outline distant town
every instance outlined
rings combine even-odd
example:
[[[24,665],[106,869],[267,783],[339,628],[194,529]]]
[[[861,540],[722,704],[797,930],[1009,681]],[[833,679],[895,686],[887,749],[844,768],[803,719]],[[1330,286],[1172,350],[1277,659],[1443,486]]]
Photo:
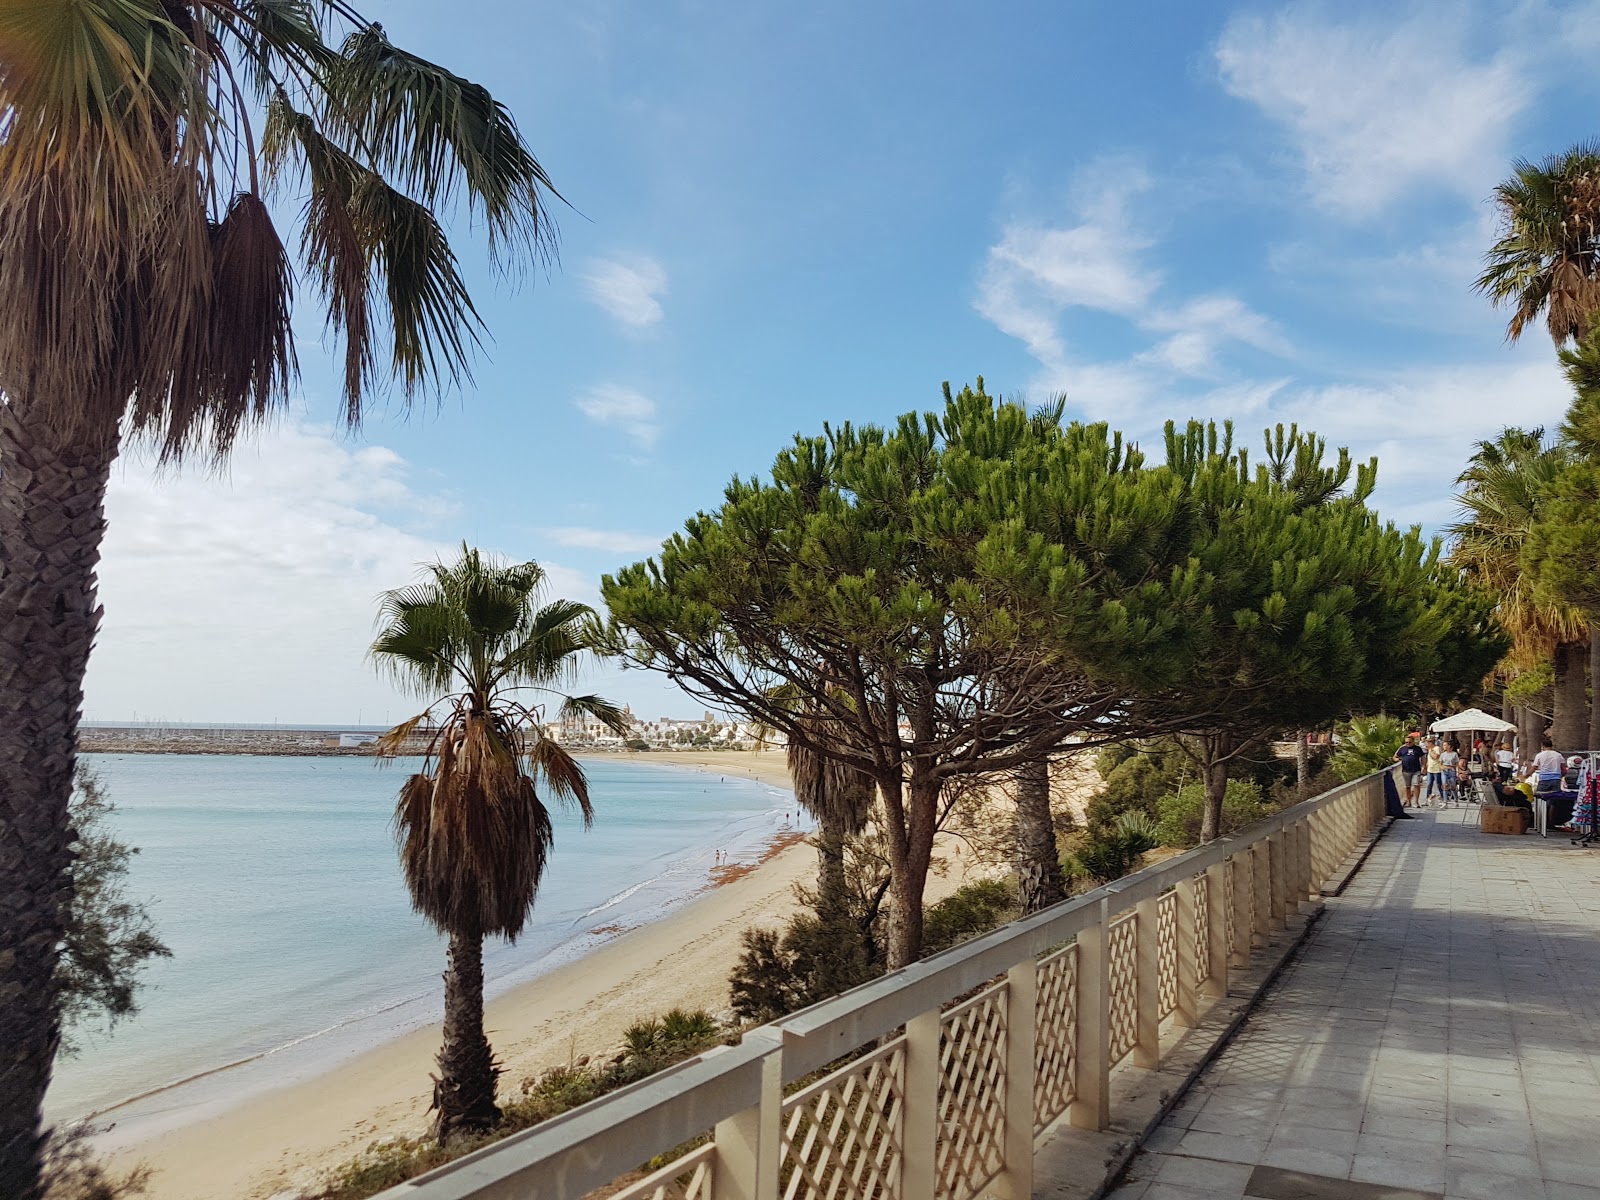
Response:
[[[104,722],[85,723],[80,730],[80,750],[91,753],[230,754],[253,755],[372,755],[383,730],[369,726],[200,724],[142,721],[123,724]],[[596,751],[667,752],[678,750],[754,749],[759,744],[780,746],[783,738],[774,731],[762,737],[754,726],[705,711],[700,719],[661,717],[651,720],[639,719],[625,706],[629,732],[620,736],[590,715],[576,715],[543,724],[544,734],[574,748]],[[427,735],[418,733],[406,749],[419,755],[427,749]]]

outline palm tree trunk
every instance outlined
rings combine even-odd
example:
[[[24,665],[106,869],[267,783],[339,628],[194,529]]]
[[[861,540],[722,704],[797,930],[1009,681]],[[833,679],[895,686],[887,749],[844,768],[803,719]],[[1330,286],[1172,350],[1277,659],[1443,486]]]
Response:
[[[841,918],[848,914],[849,898],[845,859],[846,834],[838,827],[838,821],[824,818],[819,820],[816,842],[819,860],[817,902],[818,917],[826,923]]]
[[[1586,750],[1600,750],[1600,612],[1592,616],[1590,633],[1589,678],[1590,692],[1590,715]]]
[[[485,1130],[497,1123],[501,1115],[494,1098],[499,1071],[483,1028],[482,936],[471,934],[451,934],[448,951],[448,968],[445,974],[445,1005],[442,1046],[437,1060],[439,1073],[435,1080],[433,1107],[437,1111],[436,1134],[442,1143],[457,1134]]]
[[[1551,734],[1555,747],[1563,751],[1580,747],[1580,743],[1585,740],[1588,723],[1584,674],[1587,657],[1583,643],[1564,642],[1557,645],[1554,658],[1555,688]],[[1537,742],[1531,749],[1538,750]]]
[[[1049,762],[1046,757],[1016,768],[1015,775],[1016,820],[1014,865],[1018,878],[1019,895],[1023,914],[1030,914],[1066,899],[1065,880],[1061,868],[1050,800]]]
[[[1544,725],[1543,716],[1531,706],[1520,706],[1517,711],[1518,741],[1524,758],[1531,758],[1538,750]],[[1491,747],[1500,741],[1500,737],[1495,737],[1491,743]]]
[[[1309,731],[1301,730],[1296,733],[1296,764],[1297,798],[1303,799],[1305,790],[1310,780],[1310,754]]]
[[[105,528],[103,500],[116,445],[115,432],[73,441],[27,420],[26,404],[15,396],[0,404],[0,1195],[30,1200],[38,1194],[42,1136],[41,1107],[60,1037],[55,974],[66,909],[72,894],[68,817],[84,676],[100,613],[95,604],[95,569]]]

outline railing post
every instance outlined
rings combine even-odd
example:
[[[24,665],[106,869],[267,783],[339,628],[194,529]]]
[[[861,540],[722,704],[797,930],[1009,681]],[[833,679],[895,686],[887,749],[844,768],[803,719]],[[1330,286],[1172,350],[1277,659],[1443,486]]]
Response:
[[[1228,859],[1207,868],[1207,889],[1208,975],[1201,985],[1204,994],[1212,998],[1226,997],[1228,987],[1229,957],[1227,931],[1228,919],[1226,881],[1231,865]]]
[[[907,1022],[904,1072],[905,1104],[903,1121],[902,1194],[908,1200],[932,1200],[936,1187],[935,1163],[938,1132],[938,1102],[941,1070],[939,1060],[941,1029],[941,1011],[936,1008]]]
[[[772,1200],[778,1195],[783,1091],[781,1043],[776,1043],[762,1061],[760,1103],[718,1123],[713,1131],[716,1148],[714,1190],[719,1200]],[[775,1030],[752,1030],[745,1038],[781,1038]]]
[[[1331,869],[1328,862],[1328,812],[1323,808],[1312,813],[1308,820],[1310,831],[1311,879],[1310,893],[1313,897],[1320,895],[1322,886],[1331,875]]]
[[[1259,839],[1251,845],[1252,881],[1252,913],[1250,942],[1252,950],[1263,948],[1267,945],[1272,924],[1271,893],[1270,849],[1268,839]]]
[[[1198,981],[1199,958],[1197,909],[1197,886],[1193,878],[1180,881],[1176,886],[1175,931],[1177,948],[1175,1025],[1182,1028],[1193,1028],[1198,1022]]]
[[[1032,956],[1008,970],[1006,996],[1006,1056],[1004,1166],[996,1190],[1008,1200],[1031,1200],[1033,1192],[1035,1051],[1037,980],[1037,966]]]
[[[1298,823],[1296,827],[1298,850],[1298,883],[1296,899],[1302,912],[1307,911],[1312,907],[1320,891],[1320,880],[1317,879],[1313,864],[1311,819],[1308,815],[1305,820]]]
[[[1254,888],[1254,856],[1251,849],[1246,846],[1227,860],[1232,875],[1233,931],[1229,960],[1230,966],[1245,967],[1249,965],[1252,936],[1252,912]]]
[[[1132,1054],[1133,1065],[1145,1069],[1157,1069],[1160,1058],[1160,982],[1159,899],[1153,897],[1139,902],[1135,907],[1135,1042]]]
[[[1109,1125],[1109,971],[1107,930],[1109,902],[1103,897],[1099,903],[1098,921],[1077,934],[1076,1044],[1074,1048],[1075,1096],[1069,1111],[1070,1122],[1074,1127],[1101,1130]]]
[[[1288,884],[1290,851],[1286,832],[1281,831],[1269,836],[1267,840],[1268,859],[1270,864],[1269,895],[1271,927],[1283,927],[1287,926],[1289,890]]]

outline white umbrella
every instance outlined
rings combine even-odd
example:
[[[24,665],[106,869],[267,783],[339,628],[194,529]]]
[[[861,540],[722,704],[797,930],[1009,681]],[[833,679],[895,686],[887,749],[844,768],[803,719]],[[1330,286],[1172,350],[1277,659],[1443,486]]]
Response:
[[[1434,722],[1430,727],[1431,732],[1515,732],[1517,728],[1514,724],[1474,708]]]

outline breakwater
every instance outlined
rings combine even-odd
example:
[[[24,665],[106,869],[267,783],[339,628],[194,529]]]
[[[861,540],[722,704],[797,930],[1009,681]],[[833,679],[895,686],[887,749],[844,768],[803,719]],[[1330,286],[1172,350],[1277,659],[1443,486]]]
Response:
[[[79,727],[79,750],[94,753],[296,756],[374,756],[374,730],[319,727],[216,727],[95,724]],[[418,738],[414,747],[408,747],[406,752],[420,754],[425,751],[425,740]]]

